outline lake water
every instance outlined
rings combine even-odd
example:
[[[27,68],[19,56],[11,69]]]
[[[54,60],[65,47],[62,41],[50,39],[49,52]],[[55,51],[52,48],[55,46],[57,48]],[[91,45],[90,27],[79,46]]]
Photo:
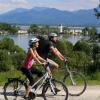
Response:
[[[10,35],[6,36],[0,35],[0,39],[3,39],[4,37],[8,37],[14,40],[15,44],[17,44],[18,45],[26,51],[27,51],[28,47],[28,41],[33,37],[35,36],[31,35]],[[83,38],[83,36],[70,36],[65,39],[67,40],[73,44],[73,45],[79,40]]]

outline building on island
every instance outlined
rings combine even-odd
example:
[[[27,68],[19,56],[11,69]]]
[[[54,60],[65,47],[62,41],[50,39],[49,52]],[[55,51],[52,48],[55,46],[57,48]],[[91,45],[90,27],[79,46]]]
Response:
[[[59,29],[60,33],[63,33],[63,28],[62,23],[60,26],[59,24]]]
[[[82,33],[82,32],[85,27],[75,27],[71,26],[73,27],[66,27],[68,28],[67,32],[70,33],[74,34],[72,35],[77,35]],[[63,33],[64,31],[64,27],[65,27],[67,26],[63,26],[61,23],[58,27],[60,33]]]
[[[27,34],[29,29],[29,26],[19,26],[20,28],[18,31],[19,34]]]
[[[82,29],[83,31],[84,27],[67,27],[69,28],[69,32],[73,34],[73,35],[77,35],[82,33]]]

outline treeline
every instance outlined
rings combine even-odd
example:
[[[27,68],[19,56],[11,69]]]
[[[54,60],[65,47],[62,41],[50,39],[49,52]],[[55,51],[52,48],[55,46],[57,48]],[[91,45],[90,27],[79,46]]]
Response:
[[[69,42],[65,40],[60,40],[62,41],[59,41],[57,46],[62,53],[68,58],[68,63],[70,67],[71,65],[72,69],[77,69],[88,75],[94,74],[95,72],[99,72],[100,70],[100,45],[96,44],[93,44],[88,41],[86,41],[82,40],[77,42],[74,46]],[[57,61],[60,62],[61,64],[61,61]]]
[[[15,45],[15,44],[13,40],[8,38],[4,38],[3,40],[0,40],[0,72],[3,72],[15,69],[18,69],[21,65],[22,60],[24,59],[25,53],[23,50],[23,48],[22,50],[19,46]]]
[[[62,41],[62,39],[57,42],[57,47],[62,53],[67,59],[68,57],[68,65],[71,66],[72,69],[76,69],[83,72],[83,73],[92,77],[93,77],[97,74],[94,73],[100,72],[100,45],[92,43],[91,42],[82,40],[77,42],[75,45],[73,45],[69,42],[63,39]],[[25,52],[21,48],[16,45],[15,44],[13,40],[8,38],[4,38],[3,40],[0,40],[0,72],[6,72],[14,69],[19,70],[20,67],[22,62],[23,62],[25,56]],[[52,59],[56,61],[56,62],[60,64],[60,68],[63,68],[64,67],[64,63],[62,62],[57,58],[52,55]],[[96,76],[95,78],[97,78]]]
[[[35,35],[40,34],[42,35],[43,34],[47,34],[51,32],[54,32],[59,34],[59,28],[57,26],[53,26],[45,25],[32,24],[31,26],[30,24],[28,31],[27,29],[28,34],[32,33],[30,34],[37,34]],[[21,34],[17,32],[19,31],[17,30],[20,30],[20,27],[13,25],[12,25],[5,23],[0,23],[0,34]],[[97,34],[97,29],[94,27],[85,27],[82,31],[81,35],[86,35],[93,36]],[[71,35],[72,33],[68,27],[64,26],[63,29],[63,34]]]
[[[17,34],[19,29],[19,27],[16,27],[16,26],[5,23],[0,23],[0,34]]]
[[[28,31],[28,33],[37,34],[47,34],[51,32],[54,32],[59,34],[59,28],[57,26],[53,27],[55,26],[43,25],[40,26],[36,24],[32,24],[31,26],[30,24],[30,27]],[[93,36],[97,34],[97,30],[96,27],[86,27],[82,29],[82,31],[81,35],[83,35],[86,36],[84,35]],[[63,34],[71,35],[73,33],[69,30],[71,29],[66,26],[64,26],[63,29]]]

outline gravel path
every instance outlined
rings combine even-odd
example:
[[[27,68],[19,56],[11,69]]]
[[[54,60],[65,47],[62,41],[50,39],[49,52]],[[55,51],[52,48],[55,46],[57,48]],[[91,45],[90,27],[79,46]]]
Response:
[[[88,86],[86,92],[85,90],[85,94],[84,92],[81,96],[73,97],[69,96],[68,100],[100,100],[100,86]],[[5,100],[3,96],[3,91],[2,93],[3,90],[1,86],[0,88],[0,100]],[[37,98],[34,100],[44,100],[41,98]],[[19,98],[16,100],[25,100],[20,98]],[[57,100],[63,100],[59,98],[58,98]],[[52,100],[51,98],[50,100]]]

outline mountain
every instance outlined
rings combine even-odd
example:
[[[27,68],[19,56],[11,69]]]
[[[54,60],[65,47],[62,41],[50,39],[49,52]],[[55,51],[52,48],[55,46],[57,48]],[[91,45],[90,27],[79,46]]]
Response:
[[[59,24],[68,25],[100,25],[100,20],[97,19],[94,14],[95,14],[93,10],[94,9],[85,10],[71,11],[73,12],[68,11],[64,11],[53,8],[41,7],[35,7],[31,9],[18,8],[16,9],[3,14],[0,14],[0,22],[14,23],[21,24],[33,24],[31,23],[40,24],[44,24],[55,25]]]

